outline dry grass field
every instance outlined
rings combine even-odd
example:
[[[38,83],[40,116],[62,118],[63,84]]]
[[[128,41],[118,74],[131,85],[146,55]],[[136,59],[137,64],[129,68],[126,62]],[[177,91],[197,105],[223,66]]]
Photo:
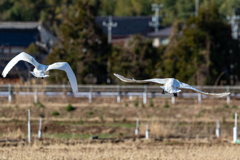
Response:
[[[57,159],[71,160],[76,159],[103,159],[107,160],[124,159],[133,159],[142,160],[150,159],[148,160],[157,159],[190,159],[188,160],[197,159],[224,159],[222,160],[231,159],[239,159],[239,151],[238,153],[239,146],[227,143],[206,144],[196,143],[171,144],[147,141],[140,142],[136,141],[125,141],[122,143],[90,143],[70,145],[60,144],[54,144],[46,146],[39,144],[35,144],[24,146],[20,145],[16,147],[0,147],[0,159],[14,160],[17,159],[52,159],[50,160]]]
[[[134,100],[130,102],[126,100],[119,104],[111,102],[107,100],[96,101],[91,104],[83,102],[82,103],[71,101],[55,103],[42,101],[35,104],[32,102],[7,103],[3,102],[0,106],[0,159],[239,159],[238,144],[232,144],[232,130],[234,123],[234,113],[239,113],[240,109],[238,105],[238,100],[233,101],[228,105],[216,99],[216,103],[210,101],[199,105],[195,103],[180,103],[181,99],[177,99],[175,105],[165,100],[153,99],[151,104],[143,105],[140,101],[137,107]],[[33,143],[27,143],[27,112],[29,108],[31,111],[31,120]],[[37,137],[40,116],[44,117],[43,118],[42,130],[43,134],[43,139],[39,141]],[[221,128],[221,136],[218,140],[215,136],[216,121],[219,120]],[[140,135],[136,137],[134,134],[136,121],[137,116],[140,122],[139,131]],[[148,140],[144,138],[147,123],[149,124],[150,136]],[[96,140],[92,140],[91,137],[97,135],[100,137]],[[71,104],[70,110],[68,110],[69,104]]]

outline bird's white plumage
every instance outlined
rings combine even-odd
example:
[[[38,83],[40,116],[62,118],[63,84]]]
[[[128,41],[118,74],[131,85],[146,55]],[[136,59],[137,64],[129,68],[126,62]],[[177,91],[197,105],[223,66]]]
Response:
[[[2,73],[2,76],[5,77],[12,68],[20,61],[25,61],[30,63],[35,66],[34,70],[30,73],[36,77],[40,78],[44,78],[49,76],[50,75],[46,75],[45,72],[50,70],[55,69],[62,70],[66,72],[71,85],[72,89],[74,93],[78,92],[78,88],[77,81],[75,75],[70,66],[67,62],[58,62],[51,65],[44,65],[37,62],[33,57],[28,54],[24,52],[21,52],[21,53],[14,57],[7,65],[4,69]]]
[[[188,89],[190,89],[202,94],[203,94],[215,97],[221,97],[229,95],[231,93],[209,93],[203,92],[185,83],[183,83],[177,80],[178,79],[170,78],[162,79],[156,78],[152,79],[142,80],[129,79],[122,76],[114,73],[114,75],[120,79],[121,80],[125,82],[136,83],[145,83],[152,82],[162,84],[164,84],[164,86],[160,86],[163,90],[168,92],[169,93],[177,93],[182,91],[177,88]]]
[[[8,73],[13,67],[14,66],[20,61],[23,60],[21,61],[25,61],[29,63],[30,63],[37,68],[38,68],[39,64],[33,57],[28,54],[24,52],[21,52],[21,53],[14,57],[7,65],[4,69],[2,73],[2,76],[5,77],[6,77],[6,76]]]
[[[77,80],[76,79],[75,75],[70,66],[67,62],[57,62],[59,63],[55,63],[51,65],[49,65],[46,71],[48,71],[54,69],[62,70],[66,72],[72,88],[74,93],[78,92]]]
[[[122,76],[118,74],[115,73],[113,74],[121,80],[125,82],[140,83],[144,83],[153,82],[161,84],[165,84],[166,79],[161,79],[157,78],[153,79],[141,80],[136,80],[133,78],[134,79],[129,79]]]

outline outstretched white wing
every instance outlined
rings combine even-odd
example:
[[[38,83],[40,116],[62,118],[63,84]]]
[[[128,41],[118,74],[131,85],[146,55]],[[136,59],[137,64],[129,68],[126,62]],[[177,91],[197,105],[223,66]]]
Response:
[[[28,54],[24,52],[22,52],[16,56],[7,64],[2,73],[2,76],[5,77],[6,77],[6,76],[8,73],[13,67],[14,66],[20,61],[25,61],[30,63],[36,67],[36,69],[39,65],[39,64],[33,57]]]
[[[185,83],[179,82],[179,86],[177,86],[178,88],[189,89],[193,90],[199,93],[211,96],[216,97],[220,97],[218,98],[229,95],[230,93],[231,92],[225,93],[209,93],[203,92]]]
[[[118,74],[114,74],[116,73],[113,74],[121,80],[125,82],[136,83],[145,83],[152,82],[161,84],[165,84],[166,80],[167,79],[161,79],[157,78],[144,80],[136,80],[133,78],[134,79],[129,79],[122,76]]]
[[[78,92],[78,87],[76,77],[73,71],[70,66],[67,62],[59,62],[55,63],[51,65],[49,65],[46,71],[48,71],[54,69],[62,70],[66,72],[72,88],[73,92],[76,93]]]

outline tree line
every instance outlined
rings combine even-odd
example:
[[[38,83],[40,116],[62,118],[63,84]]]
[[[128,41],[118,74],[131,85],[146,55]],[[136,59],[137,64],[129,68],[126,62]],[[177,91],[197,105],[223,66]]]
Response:
[[[226,22],[224,18],[228,13],[231,14],[232,5],[238,8],[238,1],[224,0],[213,0],[210,2],[206,0],[200,0],[200,6],[198,16],[194,16],[195,6],[193,0],[181,0],[177,1],[169,0],[150,0],[147,2],[144,0],[124,0],[120,1],[114,0],[35,0],[21,0],[17,1],[9,0],[2,0],[0,7],[0,18],[4,20],[15,20],[30,21],[41,20],[55,32],[59,39],[59,43],[52,49],[53,51],[48,55],[46,63],[52,63],[58,61],[65,61],[70,64],[80,84],[95,84],[120,83],[113,75],[113,73],[118,73],[130,78],[143,79],[156,77],[161,78],[167,78],[172,77],[188,83],[196,85],[231,84],[237,84],[239,74],[239,42],[231,38],[231,28]],[[104,35],[100,27],[95,24],[94,20],[97,15],[152,15],[150,3],[164,3],[164,8],[162,14],[164,24],[173,24],[173,29],[168,45],[155,48],[152,45],[152,40],[146,38],[140,35],[133,36],[125,46],[113,46],[108,44],[106,35]],[[64,72],[53,72],[48,81],[58,83],[68,83]]]

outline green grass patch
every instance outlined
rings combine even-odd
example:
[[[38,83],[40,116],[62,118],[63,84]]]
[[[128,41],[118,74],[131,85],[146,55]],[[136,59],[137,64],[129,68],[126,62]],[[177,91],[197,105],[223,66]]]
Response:
[[[93,111],[89,111],[88,114],[89,115],[93,115]]]
[[[152,99],[152,97],[149,102],[149,106],[151,107],[155,107],[154,106]]]
[[[65,109],[67,110],[65,111],[71,111],[75,110],[74,106],[73,108],[71,104],[68,104]]]
[[[171,106],[169,106],[167,101],[166,100],[164,107],[165,108],[169,108]]]
[[[137,107],[138,107],[139,103],[139,99],[138,96],[134,102],[134,106]]]
[[[34,102],[34,106],[36,106],[40,108],[45,108],[45,106],[39,101],[38,100],[35,104]]]
[[[52,114],[54,116],[58,116],[59,114],[59,112],[57,111],[53,111]]]
[[[226,103],[225,105],[224,103],[223,108],[229,108],[229,107]]]
[[[238,107],[235,105],[233,105],[232,108],[235,109]]]

